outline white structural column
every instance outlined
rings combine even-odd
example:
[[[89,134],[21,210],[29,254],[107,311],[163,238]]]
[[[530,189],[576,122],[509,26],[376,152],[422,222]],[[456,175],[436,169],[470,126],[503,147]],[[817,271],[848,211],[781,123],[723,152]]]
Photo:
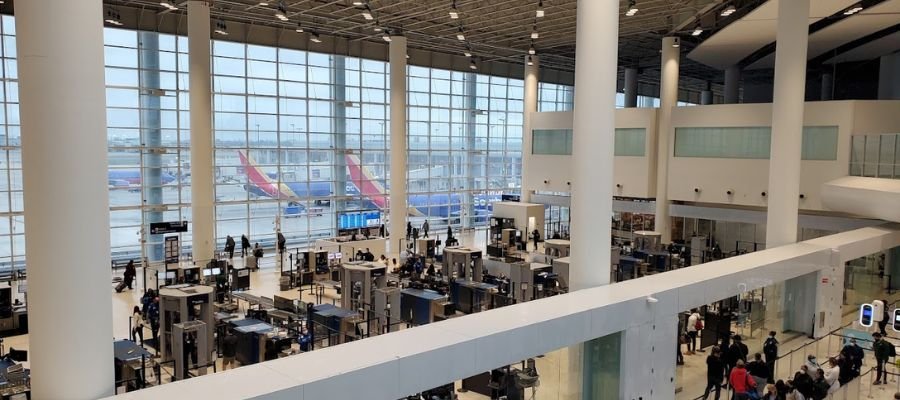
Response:
[[[26,251],[28,255],[28,297],[31,382],[32,399],[93,399],[112,395],[114,386],[112,335],[112,305],[110,301],[110,251],[107,162],[106,108],[102,14],[103,6],[101,0],[76,0],[70,1],[30,0],[17,3],[15,12],[22,147]]]
[[[623,85],[624,99],[624,107],[629,108],[637,107],[638,73],[638,68],[629,67],[624,69],[624,81]]]
[[[619,0],[577,0],[575,85],[573,121],[571,216],[570,290],[575,291],[610,284],[610,258],[613,170],[614,159],[615,103],[617,78],[618,24]],[[612,354],[601,349],[619,348],[620,333],[615,334],[568,348],[569,380],[561,399],[569,400],[598,398],[600,392],[608,394],[619,392],[619,354],[611,355],[602,366],[592,363],[594,350]]]
[[[669,212],[668,189],[668,162],[670,150],[671,124],[672,109],[677,106],[679,77],[680,55],[680,47],[674,47],[679,43],[676,37],[664,37],[662,41],[661,59],[660,106],[658,117],[657,180],[655,220],[655,231],[661,233],[661,243],[669,243],[671,239],[671,232]]]
[[[804,112],[808,35],[809,0],[780,1],[777,26],[772,125],[769,176],[766,248],[772,248],[795,243],[797,238],[802,136]],[[819,288],[816,281],[816,273],[787,281],[782,285],[775,285],[767,290],[767,319],[775,320],[777,308],[781,306],[782,318],[782,329],[812,333],[816,304],[816,293]]]
[[[741,70],[739,66],[735,65],[725,69],[724,90],[724,104],[734,104],[739,103],[739,95],[741,76]]]
[[[389,253],[396,257],[401,251],[400,244],[406,235],[407,212],[407,121],[406,100],[407,76],[406,67],[407,38],[403,36],[392,36],[392,40],[389,46],[390,80],[390,174],[389,207],[390,219],[389,232],[390,240]]]
[[[531,127],[532,113],[537,112],[539,73],[539,60],[538,56],[525,56],[524,77],[524,104],[523,127],[523,143],[522,154],[530,154],[532,150],[532,137]],[[522,157],[522,177],[521,188],[522,186],[521,199],[522,202],[530,202],[530,198],[534,185],[530,178],[533,173],[530,169],[527,161],[530,157]],[[530,58],[532,65],[527,65]]]
[[[212,126],[212,108],[210,62],[210,11],[207,1],[190,0],[188,4],[188,30],[190,110],[191,170],[192,244],[193,260],[202,262],[214,258],[215,252],[214,168]]]
[[[571,256],[570,287],[572,291],[608,284],[610,280],[610,245],[612,204],[614,131],[618,38],[618,0],[579,0],[577,4],[576,57],[573,145],[571,232],[572,241]]]
[[[809,0],[796,0],[787,2],[779,2],[779,9],[774,82],[771,149],[770,154],[767,226],[766,247],[771,248],[796,242],[797,233],[802,136],[808,39]]]

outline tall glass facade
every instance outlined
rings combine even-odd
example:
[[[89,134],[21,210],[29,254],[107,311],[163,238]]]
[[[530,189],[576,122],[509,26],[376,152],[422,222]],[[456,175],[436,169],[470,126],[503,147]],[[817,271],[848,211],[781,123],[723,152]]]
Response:
[[[381,61],[213,40],[213,76],[217,238],[222,246],[225,235],[248,234],[253,242],[272,243],[275,229],[281,229],[292,245],[302,245],[314,239],[336,234],[341,228],[359,227],[359,218],[345,218],[352,214],[365,214],[363,225],[383,223],[389,179],[388,63]],[[105,37],[111,238],[113,258],[162,257],[161,237],[149,235],[150,222],[190,220],[190,157],[187,38],[150,32],[106,28]],[[490,200],[520,188],[523,80],[411,66],[408,70],[409,161],[408,176],[410,212],[415,225],[428,219],[433,230],[446,224],[468,227],[484,223]],[[19,132],[14,17],[3,15],[0,19],[0,77],[3,81],[0,159],[0,265],[24,265],[24,231]],[[190,232],[181,237],[186,251],[190,251]]]

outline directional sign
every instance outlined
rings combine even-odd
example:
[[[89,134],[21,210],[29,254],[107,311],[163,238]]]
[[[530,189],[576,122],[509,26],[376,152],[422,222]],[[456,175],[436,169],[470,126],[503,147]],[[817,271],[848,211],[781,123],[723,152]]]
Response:
[[[150,233],[153,234],[179,233],[188,231],[188,221],[173,221],[175,222],[170,222],[150,223]]]

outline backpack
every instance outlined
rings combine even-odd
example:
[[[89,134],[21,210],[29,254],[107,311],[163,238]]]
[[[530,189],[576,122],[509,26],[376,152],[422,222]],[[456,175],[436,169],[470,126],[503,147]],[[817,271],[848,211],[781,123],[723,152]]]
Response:
[[[701,319],[699,318],[697,318],[695,323],[694,328],[697,331],[701,331],[703,328],[703,323]]]

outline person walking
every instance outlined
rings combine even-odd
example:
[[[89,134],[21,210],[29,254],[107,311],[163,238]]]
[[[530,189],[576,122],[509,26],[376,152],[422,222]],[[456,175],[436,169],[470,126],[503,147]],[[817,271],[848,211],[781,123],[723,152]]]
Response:
[[[694,355],[696,351],[696,340],[698,335],[698,331],[702,328],[702,321],[697,309],[692,309],[690,315],[687,320],[687,341],[688,339],[687,348],[688,348],[687,355]]]
[[[722,356],[721,350],[717,347],[713,347],[711,354],[706,358],[707,370],[707,386],[704,392],[703,398],[706,399],[710,393],[711,389],[715,389],[715,399],[719,400],[724,373],[725,365]]]
[[[226,236],[225,246],[225,250],[228,254],[228,258],[232,260],[233,256],[236,244],[233,238],[229,235]]]
[[[776,331],[770,331],[768,336],[763,345],[763,352],[765,356],[765,363],[769,370],[769,376],[768,383],[774,383],[775,365],[778,355],[778,348],[779,342],[776,338]]]
[[[249,254],[251,254],[250,250],[251,248],[251,244],[248,237],[246,235],[242,235],[242,251],[241,256],[244,257]]]
[[[885,365],[888,361],[890,357],[896,356],[894,345],[884,340],[882,334],[876,331],[873,335],[874,340],[873,347],[873,351],[875,355],[876,363],[876,379],[873,385],[879,385],[883,383],[887,384],[887,372],[885,369]]]
[[[429,224],[427,218],[422,225],[423,237],[427,238],[429,235]]]
[[[386,231],[385,230],[385,225],[383,224],[381,224],[379,228],[379,236],[382,238],[386,237],[385,236]]]
[[[143,336],[144,322],[140,307],[136,305],[133,308],[132,321],[131,338],[133,342],[138,343],[138,339],[140,339],[140,345],[143,346]]]
[[[756,382],[751,378],[745,367],[743,360],[738,360],[735,366],[729,374],[729,384],[732,388],[734,393],[734,400],[748,400],[750,397],[749,392],[755,389]]]
[[[412,229],[413,231],[412,225],[410,221],[407,222],[406,233],[406,239],[409,240],[412,236]]]
[[[534,246],[536,252],[538,249],[538,243],[540,240],[540,233],[536,228],[535,230],[533,230],[532,235],[534,242]]]

